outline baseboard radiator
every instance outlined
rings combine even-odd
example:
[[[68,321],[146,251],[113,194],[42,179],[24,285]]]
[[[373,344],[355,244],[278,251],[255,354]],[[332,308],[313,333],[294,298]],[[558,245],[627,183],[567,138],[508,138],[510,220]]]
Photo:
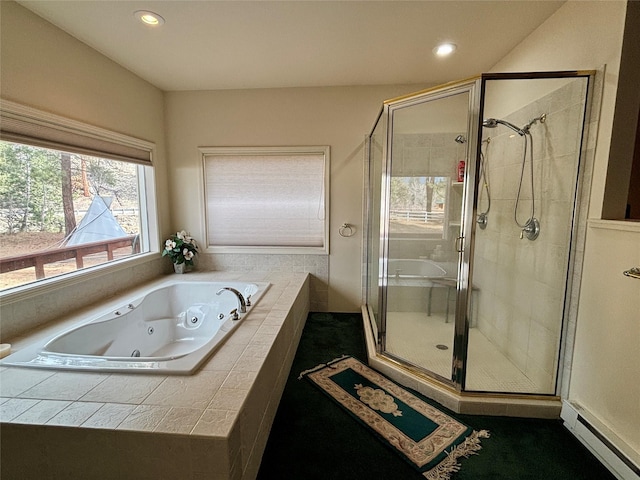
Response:
[[[640,454],[636,452],[605,426],[578,405],[567,401],[563,401],[561,416],[566,428],[598,458],[612,473],[618,480],[640,480]]]

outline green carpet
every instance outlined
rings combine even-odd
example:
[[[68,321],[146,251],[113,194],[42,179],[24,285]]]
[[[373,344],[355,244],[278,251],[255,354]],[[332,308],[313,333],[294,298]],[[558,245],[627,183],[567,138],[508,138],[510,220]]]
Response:
[[[480,438],[489,438],[488,431],[477,432],[414,395],[353,357],[345,356],[301,373],[300,378],[306,378],[330,398],[348,411],[357,420],[367,427],[384,443],[395,451],[428,480],[447,480],[460,469],[459,460],[480,452]]]
[[[354,420],[349,413],[323,395],[310,383],[297,380],[299,373],[332,358],[349,355],[362,359],[366,358],[361,314],[341,314],[311,313],[306,324],[267,444],[258,476],[259,480],[397,480],[424,478],[399,456]],[[491,432],[491,438],[483,442],[481,454],[464,459],[463,468],[453,476],[452,480],[614,480],[614,476],[598,462],[596,458],[563,427],[561,421],[484,416],[458,415],[413,391],[414,395],[476,430],[486,429]]]

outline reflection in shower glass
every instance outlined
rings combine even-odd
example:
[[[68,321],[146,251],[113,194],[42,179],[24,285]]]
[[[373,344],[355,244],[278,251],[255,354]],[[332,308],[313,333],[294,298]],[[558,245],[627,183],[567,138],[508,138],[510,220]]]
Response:
[[[405,362],[422,368],[447,380],[451,380],[455,318],[458,256],[455,247],[456,238],[460,235],[463,186],[457,176],[459,163],[466,158],[466,144],[456,139],[467,135],[469,94],[465,92],[421,102],[393,110],[389,189],[386,335],[386,352]]]

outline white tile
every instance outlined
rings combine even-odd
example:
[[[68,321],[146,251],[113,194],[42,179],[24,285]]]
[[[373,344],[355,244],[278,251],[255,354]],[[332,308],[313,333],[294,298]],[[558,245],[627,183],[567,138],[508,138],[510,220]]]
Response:
[[[114,374],[99,384],[82,397],[82,401],[95,401],[111,403],[129,403],[138,405],[161,384],[166,377],[162,376],[146,376],[133,374],[129,375]]]
[[[9,422],[29,409],[35,405],[40,401],[38,400],[14,398],[16,399],[10,399],[0,405],[0,421],[5,422]]]
[[[64,372],[55,374],[19,395],[19,397],[64,400],[77,400],[107,378],[107,375],[84,373],[72,373]]]
[[[191,433],[192,435],[221,436],[225,437],[228,436],[235,421],[237,416],[237,412],[231,411],[211,409],[206,409]]]
[[[277,336],[274,334],[257,333],[252,339],[249,345],[254,344],[258,344],[265,345],[269,346],[273,344],[276,339]]]
[[[255,334],[258,329],[258,325],[242,324],[236,329],[231,336],[227,339],[226,344],[243,345],[248,344],[251,339]]]
[[[146,398],[143,403],[149,405],[158,405],[180,407],[200,408],[205,409],[227,376],[227,372],[221,371],[212,371],[202,370],[195,375],[186,377],[178,376],[168,377],[155,389],[153,393]]]
[[[24,368],[7,368],[0,372],[0,395],[4,397],[15,397],[55,374],[55,371]]]
[[[220,388],[211,401],[208,408],[227,410],[239,411],[244,403],[249,391],[244,389]]]
[[[265,358],[269,351],[269,345],[251,344],[245,349],[233,368],[233,371],[249,371],[258,372],[261,368]]]
[[[97,428],[114,429],[127,417],[131,414],[136,407],[132,405],[118,404],[107,403],[101,407],[81,425],[84,427]]]
[[[47,422],[49,424],[69,426],[80,426],[98,410],[104,405],[103,403],[89,402],[73,402]]]
[[[223,383],[221,387],[223,388],[236,389],[240,389],[249,390],[253,384],[257,376],[257,372],[231,371]]]
[[[43,424],[45,423],[69,405],[70,402],[66,401],[52,400],[42,400],[23,413],[12,420],[13,423]]]
[[[172,407],[169,411],[156,427],[154,431],[156,432],[169,433],[188,434],[193,428],[203,414],[203,410],[194,408]]]
[[[169,407],[164,407],[148,405],[139,405],[118,426],[117,429],[122,430],[153,431],[160,423],[165,416],[170,411]]]
[[[268,325],[262,324],[258,329],[256,333],[253,338],[254,339],[255,339],[263,335],[265,335],[276,336],[280,329],[279,325]]]
[[[246,345],[231,344],[226,342],[216,351],[213,354],[202,367],[203,370],[230,370],[243,352]]]

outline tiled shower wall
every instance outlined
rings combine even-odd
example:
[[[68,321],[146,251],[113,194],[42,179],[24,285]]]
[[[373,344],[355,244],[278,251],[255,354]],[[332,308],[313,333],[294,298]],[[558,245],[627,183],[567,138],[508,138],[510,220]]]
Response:
[[[547,113],[546,123],[532,126],[534,163],[535,216],[540,220],[541,230],[537,240],[520,239],[521,230],[514,221],[515,201],[521,174],[523,138],[507,128],[485,129],[484,137],[491,136],[490,143],[484,147],[491,199],[488,225],[485,230],[476,229],[473,276],[477,312],[476,325],[485,336],[546,393],[553,393],[560,341],[573,221],[574,200],[580,151],[586,81],[573,81],[504,118],[517,125],[524,125],[531,119]],[[517,218],[522,224],[529,216],[531,207],[530,168],[527,160]],[[478,211],[486,210],[486,193],[482,190]]]

